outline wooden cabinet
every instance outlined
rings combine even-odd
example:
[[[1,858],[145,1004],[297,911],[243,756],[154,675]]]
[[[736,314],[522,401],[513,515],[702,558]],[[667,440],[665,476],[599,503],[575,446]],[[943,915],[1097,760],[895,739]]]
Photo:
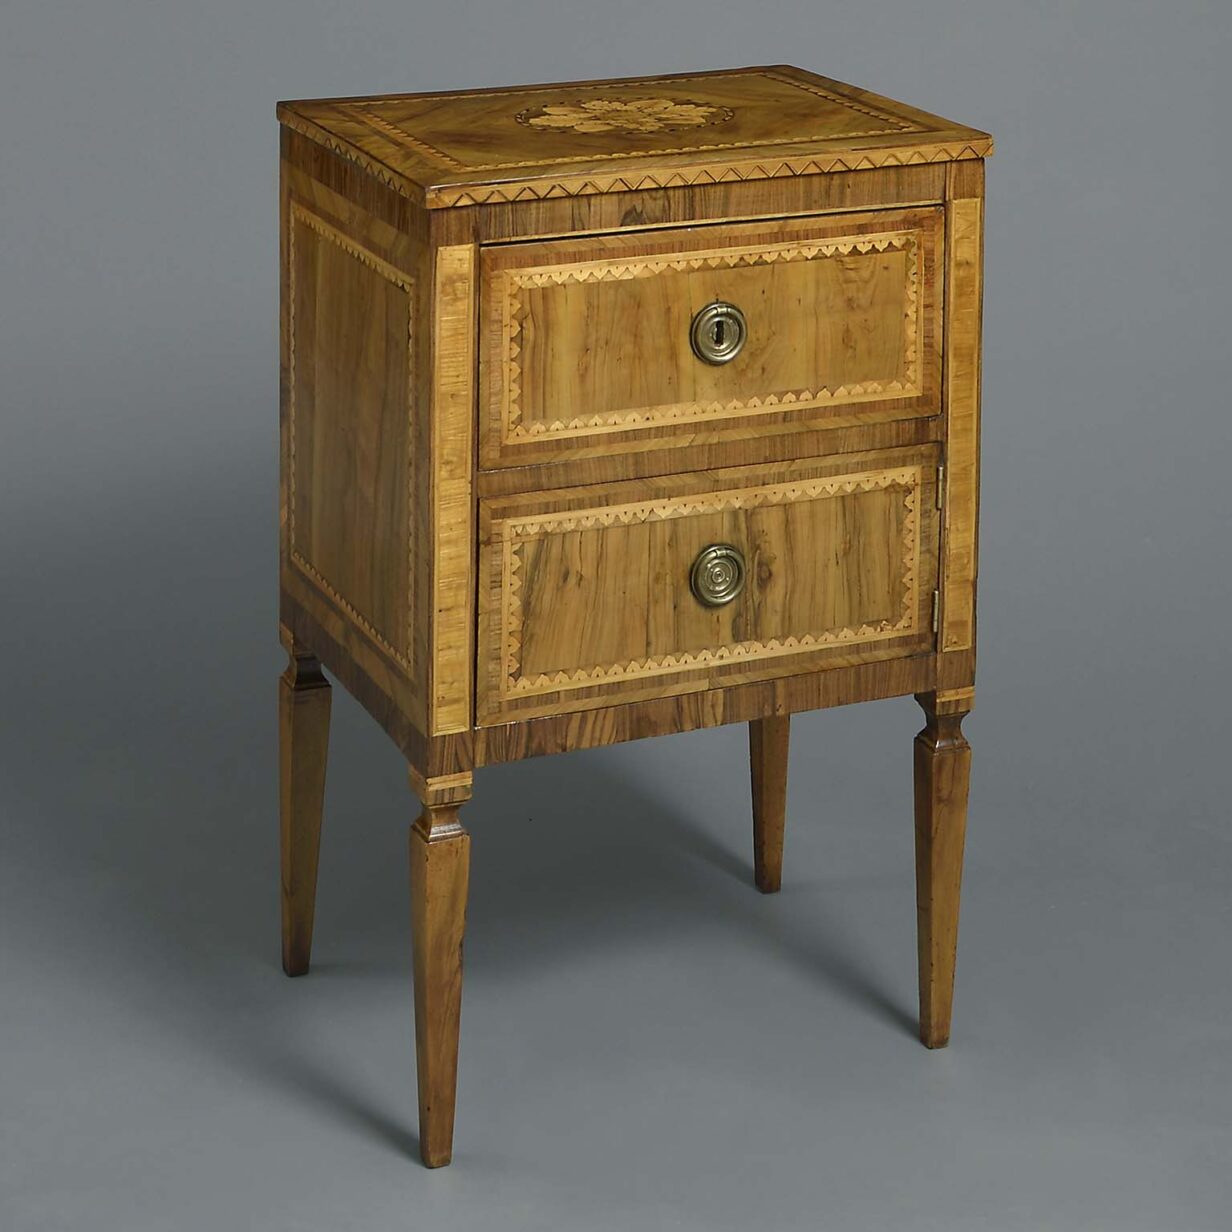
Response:
[[[789,714],[802,710],[915,693],[927,715],[915,752],[922,1039],[932,1047],[948,1039],[969,753],[958,724],[973,704],[983,188],[988,135],[798,69],[782,66],[673,77],[281,104],[282,476],[281,623],[290,663],[281,685],[284,968],[293,975],[308,969],[329,706],[325,669],[353,693],[404,751],[423,810],[410,833],[422,1157],[432,1166],[450,1160],[469,840],[458,818],[477,768],[489,763],[730,722],[749,722],[756,885],[767,892],[781,884]]]

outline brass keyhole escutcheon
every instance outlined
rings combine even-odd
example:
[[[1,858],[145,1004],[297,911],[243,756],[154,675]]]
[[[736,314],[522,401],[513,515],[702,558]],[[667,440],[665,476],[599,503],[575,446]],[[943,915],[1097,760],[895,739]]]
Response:
[[[690,573],[690,588],[695,598],[706,607],[718,607],[729,603],[739,595],[743,588],[746,574],[745,561],[739,549],[729,544],[713,544],[703,549],[695,560]]]
[[[717,300],[699,310],[693,318],[690,333],[691,348],[697,357],[708,364],[717,365],[728,363],[737,356],[743,347],[747,336],[747,323],[741,310],[732,303]]]

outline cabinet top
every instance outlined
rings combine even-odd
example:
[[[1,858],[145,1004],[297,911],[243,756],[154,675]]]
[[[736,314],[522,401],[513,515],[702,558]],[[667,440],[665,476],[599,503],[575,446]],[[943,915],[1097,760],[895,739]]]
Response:
[[[280,122],[358,163],[402,193],[435,208],[837,172],[984,157],[992,152],[991,136],[872,93],[790,66],[765,66],[702,73],[425,94],[409,94],[283,102],[276,109]]]

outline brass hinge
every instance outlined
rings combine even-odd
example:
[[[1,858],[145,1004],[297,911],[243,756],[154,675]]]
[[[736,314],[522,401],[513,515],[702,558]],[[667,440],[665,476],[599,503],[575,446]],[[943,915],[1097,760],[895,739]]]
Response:
[[[940,464],[937,469],[936,507],[939,509],[943,507],[944,496],[945,464]]]
[[[932,599],[932,616],[931,620],[933,633],[937,633],[939,628],[939,590],[934,588]]]

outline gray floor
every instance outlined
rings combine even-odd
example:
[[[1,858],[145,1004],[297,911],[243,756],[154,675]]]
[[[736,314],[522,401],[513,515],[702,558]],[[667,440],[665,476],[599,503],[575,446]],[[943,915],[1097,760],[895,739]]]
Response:
[[[638,4],[274,0],[7,2],[0,58],[0,558],[0,1232],[381,1232],[393,1228],[554,1232],[792,1232],[1225,1232],[1232,1224],[1232,862],[1228,738],[1232,418],[1227,407],[1232,8],[1223,0],[970,0]],[[910,746],[920,715],[910,700],[802,717],[795,722],[785,887],[777,898],[752,890],[744,732],[726,729],[485,771],[466,816],[475,839],[455,1165],[431,1174],[416,1163],[405,836],[412,802],[398,754],[353,702],[336,695],[314,973],[288,982],[277,965],[275,492],[274,98],[667,71],[789,59],[993,130],[989,186],[979,707],[966,726],[976,755],[953,1046],[932,1055],[916,1044]]]

